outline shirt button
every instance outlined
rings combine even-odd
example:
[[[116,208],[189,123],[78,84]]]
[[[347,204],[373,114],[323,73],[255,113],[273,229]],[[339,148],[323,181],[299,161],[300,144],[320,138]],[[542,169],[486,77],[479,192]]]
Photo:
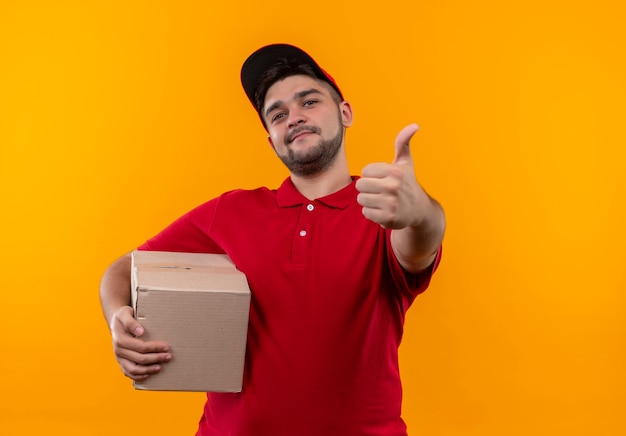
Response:
[[[309,211],[313,211],[314,209],[314,205],[312,204],[308,204],[307,206],[307,210]]]
[[[301,230],[299,234],[303,237],[306,236],[307,233],[306,230]]]

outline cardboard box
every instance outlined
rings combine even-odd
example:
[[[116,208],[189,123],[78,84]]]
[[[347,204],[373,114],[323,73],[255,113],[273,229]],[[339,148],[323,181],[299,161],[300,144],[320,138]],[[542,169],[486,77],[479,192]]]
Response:
[[[227,255],[211,254],[135,251],[132,255],[131,296],[136,319],[145,327],[143,339],[164,341],[171,346],[173,360],[163,365],[161,372],[151,376],[145,381],[133,383],[136,389],[149,390],[199,391],[222,392],[241,392],[250,304],[250,292],[245,275],[238,271]]]

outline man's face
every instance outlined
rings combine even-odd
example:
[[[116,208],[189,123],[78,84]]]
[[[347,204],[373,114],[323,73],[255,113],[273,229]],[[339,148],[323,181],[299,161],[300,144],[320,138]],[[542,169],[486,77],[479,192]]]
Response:
[[[263,116],[267,126],[270,142],[278,156],[293,174],[303,176],[317,174],[328,168],[333,162],[343,144],[344,127],[350,126],[352,116],[350,106],[345,102],[337,104],[328,87],[322,82],[304,75],[297,75],[288,77],[271,85],[266,94]]]

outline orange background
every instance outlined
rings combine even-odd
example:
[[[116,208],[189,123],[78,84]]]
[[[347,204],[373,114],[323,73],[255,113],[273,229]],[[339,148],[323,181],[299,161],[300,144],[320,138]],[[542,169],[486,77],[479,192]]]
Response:
[[[412,143],[419,181],[447,208],[448,224],[443,262],[429,291],[418,299],[409,314],[400,358],[405,391],[404,416],[412,435],[626,435],[626,356],[625,201],[626,113],[625,8],[620,1],[475,1],[385,2],[383,6],[323,0],[308,3],[179,1],[25,1],[0,2],[0,159],[2,267],[0,385],[0,433],[4,435],[56,434],[67,435],[194,434],[204,394],[137,392],[118,369],[98,303],[99,279],[110,261],[144,241],[188,209],[230,188],[278,185],[287,174],[266,143],[264,131],[239,86],[239,67],[249,52],[268,42],[292,42],[310,51],[335,77],[355,110],[355,122],[346,139],[353,173],[369,162],[392,160],[395,132],[414,120],[422,127]]]

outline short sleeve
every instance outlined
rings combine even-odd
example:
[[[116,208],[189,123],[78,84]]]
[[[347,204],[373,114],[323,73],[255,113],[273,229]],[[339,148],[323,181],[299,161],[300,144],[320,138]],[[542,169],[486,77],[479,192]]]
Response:
[[[156,251],[191,252],[202,253],[224,253],[223,249],[209,236],[209,229],[214,218],[219,198],[208,201],[182,216],[172,223],[159,233],[138,247],[139,250]]]
[[[390,235],[392,231],[386,230],[386,247],[388,255],[387,257],[390,270],[394,281],[399,290],[404,294],[402,300],[406,302],[405,311],[409,307],[416,297],[427,289],[434,273],[437,269],[441,259],[442,253],[442,246],[439,247],[435,258],[429,267],[418,273],[411,273],[405,270],[400,264],[393,252]]]

